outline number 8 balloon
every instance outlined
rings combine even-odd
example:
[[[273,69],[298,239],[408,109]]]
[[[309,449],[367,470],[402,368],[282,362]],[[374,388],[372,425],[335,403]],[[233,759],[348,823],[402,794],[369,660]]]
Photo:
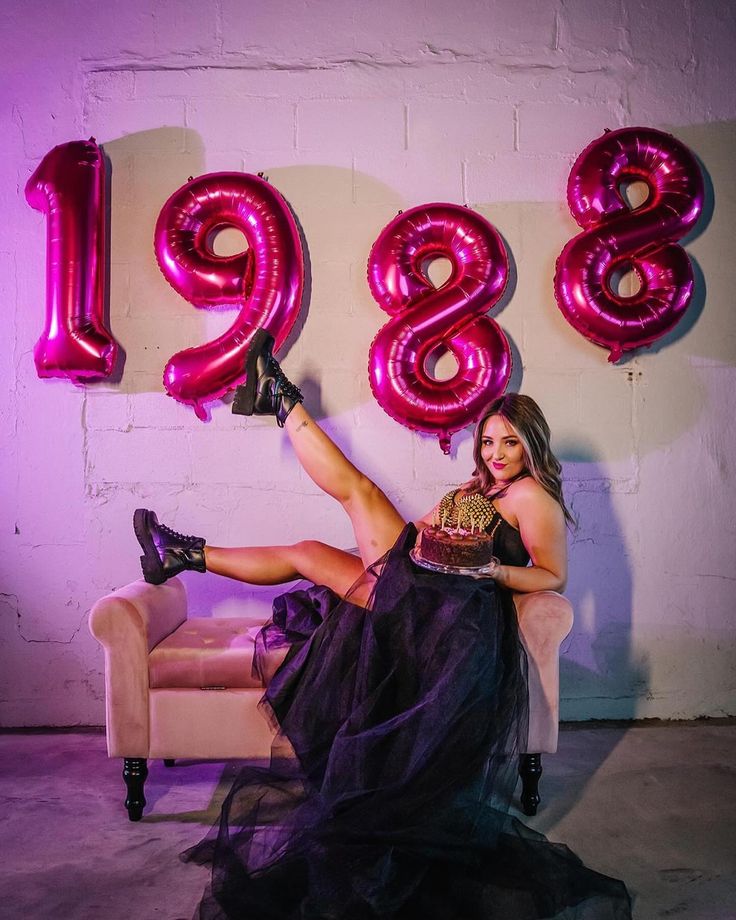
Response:
[[[193,406],[199,419],[206,419],[202,403],[221,397],[243,379],[245,351],[257,327],[265,327],[274,337],[278,349],[289,334],[300,308],[303,283],[303,258],[297,227],[286,202],[265,180],[249,174],[222,172],[191,179],[165,202],[156,224],[154,246],[159,266],[170,285],[194,306],[206,308],[241,303],[241,310],[232,327],[213,341],[174,354],[164,370],[164,386],[171,397]],[[249,249],[233,256],[218,256],[211,247],[216,233],[227,227],[235,227],[245,235]]]
[[[476,213],[458,205],[435,203],[416,207],[399,215],[385,227],[372,247],[368,262],[368,281],[374,299],[393,318],[378,331],[368,355],[370,383],[376,400],[392,418],[412,429],[437,435],[444,453],[449,453],[451,435],[476,419],[490,401],[502,393],[509,382],[512,361],[509,343],[498,325],[485,315],[502,295],[508,279],[508,259],[502,239],[490,223]],[[432,353],[441,348],[451,352],[459,367],[452,379],[441,381],[431,376],[426,367]],[[423,266],[429,258],[445,257],[453,264],[449,280],[437,290],[424,275]]]
[[[559,308],[570,324],[589,340],[610,350],[609,362],[616,362],[624,351],[649,345],[674,327],[690,304],[694,284],[692,266],[686,252],[675,243],[695,225],[703,209],[703,179],[693,153],[671,135],[653,129],[636,127],[609,131],[589,145],[576,160],[568,179],[568,203],[572,215],[584,231],[567,243],[558,260],[555,278],[555,294]],[[647,185],[650,194],[643,205],[631,212],[620,190],[623,181],[640,180]],[[614,274],[630,266],[639,278],[640,290],[629,298],[613,291],[611,285]]]

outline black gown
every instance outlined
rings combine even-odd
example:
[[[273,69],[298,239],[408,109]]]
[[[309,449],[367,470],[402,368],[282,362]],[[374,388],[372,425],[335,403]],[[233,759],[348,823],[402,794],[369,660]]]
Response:
[[[275,600],[273,621],[260,633],[255,668],[259,667],[274,647],[291,646],[262,699],[262,708],[278,730],[269,768],[243,767],[223,805],[219,826],[184,857],[212,864],[212,880],[195,915],[200,919],[292,920],[539,920],[545,918],[624,920],[630,917],[630,899],[623,883],[591,871],[565,846],[550,842],[509,814],[519,752],[525,750],[528,708],[526,666],[511,595],[489,580],[433,573],[415,565],[408,556],[418,533],[409,523],[393,547],[372,569],[378,576],[367,608],[342,600],[322,585],[288,593]],[[495,521],[494,552],[505,563],[524,566],[529,560],[517,531],[502,519]]]

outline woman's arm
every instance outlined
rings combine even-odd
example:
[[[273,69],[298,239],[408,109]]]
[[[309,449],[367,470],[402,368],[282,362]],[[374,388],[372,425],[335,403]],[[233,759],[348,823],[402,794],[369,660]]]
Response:
[[[567,545],[564,515],[560,506],[541,486],[533,481],[518,482],[513,494],[513,509],[517,518],[522,541],[531,558],[531,565],[526,567],[505,565],[500,565],[494,580],[502,586],[514,591],[525,593],[544,590],[563,591],[567,580]]]

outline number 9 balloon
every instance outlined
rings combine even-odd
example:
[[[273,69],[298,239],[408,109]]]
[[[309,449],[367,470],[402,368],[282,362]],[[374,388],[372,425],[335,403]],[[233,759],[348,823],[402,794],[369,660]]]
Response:
[[[511,351],[506,337],[497,324],[485,315],[502,295],[508,278],[508,260],[503,242],[494,227],[480,215],[459,205],[432,203],[399,214],[381,233],[373,246],[368,261],[368,281],[374,299],[393,318],[380,329],[371,346],[369,358],[370,383],[376,399],[389,416],[412,429],[437,435],[444,453],[449,453],[451,435],[476,419],[488,403],[504,391],[511,373]],[[450,380],[438,381],[426,370],[429,357],[440,348],[451,352],[459,368]],[[427,260],[443,256],[451,262],[452,272],[448,281],[437,290],[426,278],[422,269]]]
[[[691,300],[694,282],[692,266],[686,252],[676,244],[695,225],[703,209],[703,179],[693,153],[671,135],[653,129],[636,127],[609,131],[591,143],[579,156],[569,176],[567,197],[571,214],[584,231],[567,243],[558,260],[555,278],[555,294],[559,308],[569,323],[591,341],[610,350],[609,362],[616,362],[624,351],[649,345],[674,327],[683,316]],[[623,181],[643,180],[650,193],[643,205],[631,212],[620,190]],[[611,284],[614,274],[629,267],[637,274],[641,289],[628,298],[613,291]]]
[[[164,386],[171,397],[193,406],[199,419],[207,418],[202,404],[225,394],[243,380],[245,352],[256,329],[263,326],[273,335],[278,349],[289,334],[300,308],[303,282],[303,258],[297,227],[286,202],[266,180],[249,174],[224,172],[210,174],[190,180],[170,197],[160,212],[155,231],[154,247],[159,266],[170,285],[194,306],[206,308],[238,303],[242,306],[233,326],[213,341],[177,353],[169,360],[164,372]],[[244,234],[249,247],[245,252],[230,256],[218,256],[211,247],[217,232],[226,227],[234,227]]]

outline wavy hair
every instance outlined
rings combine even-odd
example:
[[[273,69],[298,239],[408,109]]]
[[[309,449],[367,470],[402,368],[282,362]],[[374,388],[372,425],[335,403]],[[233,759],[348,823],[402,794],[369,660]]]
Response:
[[[489,494],[495,483],[492,473],[483,460],[481,452],[483,431],[489,418],[499,416],[512,428],[522,445],[526,470],[559,504],[569,525],[574,526],[575,521],[564,501],[561,479],[561,465],[551,449],[549,425],[535,400],[528,396],[512,392],[499,397],[486,407],[475,429],[473,452],[475,467],[468,491],[478,491],[485,495]]]

